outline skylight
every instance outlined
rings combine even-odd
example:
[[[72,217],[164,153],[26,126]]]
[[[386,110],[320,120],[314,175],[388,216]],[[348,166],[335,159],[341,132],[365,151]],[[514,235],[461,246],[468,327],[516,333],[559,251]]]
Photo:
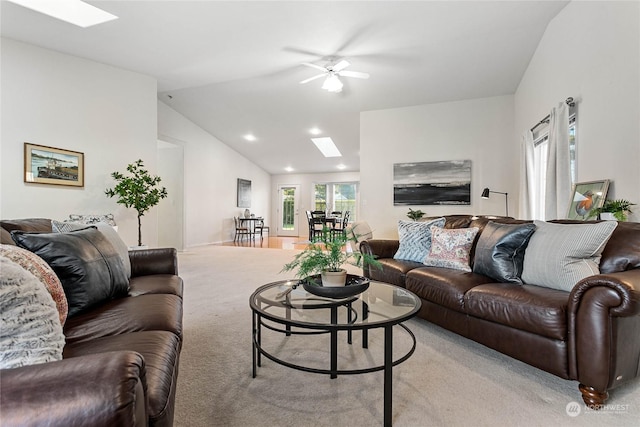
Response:
[[[326,157],[341,157],[342,155],[330,137],[323,137],[319,138],[310,138],[313,142],[322,153]]]
[[[78,0],[8,0],[19,5],[78,26],[84,28],[117,19],[118,17],[103,10]]]

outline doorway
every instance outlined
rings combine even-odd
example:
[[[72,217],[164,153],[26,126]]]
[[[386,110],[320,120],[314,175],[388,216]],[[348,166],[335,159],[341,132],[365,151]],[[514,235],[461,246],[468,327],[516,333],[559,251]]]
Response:
[[[300,185],[280,185],[278,188],[279,201],[278,208],[278,217],[277,236],[299,236],[299,214],[298,210],[299,204]]]
[[[184,250],[184,150],[182,145],[159,140],[157,140],[157,165],[158,175],[162,178],[161,185],[167,188],[167,197],[158,204],[158,247],[173,247],[180,251]]]

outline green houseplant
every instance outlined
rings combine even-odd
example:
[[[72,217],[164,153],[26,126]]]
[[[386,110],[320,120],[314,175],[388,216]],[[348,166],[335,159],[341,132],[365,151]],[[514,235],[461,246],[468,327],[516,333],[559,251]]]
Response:
[[[296,277],[303,279],[314,274],[321,274],[324,286],[344,286],[346,279],[346,270],[341,267],[345,264],[350,264],[361,268],[364,262],[380,269],[381,265],[372,255],[362,253],[358,251],[346,251],[345,246],[350,242],[357,243],[357,237],[347,238],[344,233],[333,233],[329,227],[324,227],[320,238],[310,243],[305,250],[295,256],[292,262],[285,264],[281,272],[291,271],[297,269]],[[339,276],[335,282],[329,276]]]
[[[160,187],[161,178],[157,176],[153,176],[145,169],[142,159],[128,165],[126,169],[129,174],[125,175],[119,172],[113,172],[111,175],[117,183],[114,187],[106,190],[105,193],[108,197],[118,197],[117,203],[122,204],[127,208],[133,208],[137,211],[138,227],[138,246],[142,246],[141,227],[141,217],[150,209],[158,204],[160,200],[167,197],[167,192],[165,187]]]
[[[419,210],[412,210],[412,208],[409,208],[409,212],[407,213],[407,217],[408,217],[414,221],[417,221],[422,218],[425,214],[423,211]]]
[[[621,221],[626,221],[628,213],[632,213],[630,207],[636,205],[627,200],[621,199],[617,199],[615,200],[605,200],[603,206],[599,208],[593,209],[589,212],[588,218],[596,217],[600,214],[601,218],[603,213],[611,213],[616,220]]]

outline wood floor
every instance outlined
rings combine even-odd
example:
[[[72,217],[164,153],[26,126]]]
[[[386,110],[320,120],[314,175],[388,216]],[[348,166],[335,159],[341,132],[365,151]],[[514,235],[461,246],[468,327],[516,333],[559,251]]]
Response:
[[[254,240],[245,238],[239,241],[233,242],[226,242],[219,245],[224,246],[229,246],[250,247],[280,249],[305,249],[308,243],[304,237],[281,237],[277,236],[271,237],[271,236],[261,239],[258,235]]]

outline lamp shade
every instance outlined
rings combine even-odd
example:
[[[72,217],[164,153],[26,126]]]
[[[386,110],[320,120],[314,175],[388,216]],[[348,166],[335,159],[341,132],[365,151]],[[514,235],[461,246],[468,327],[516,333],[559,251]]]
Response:
[[[484,189],[481,196],[483,199],[487,199],[489,198],[489,194],[490,192],[489,188],[484,188]]]

